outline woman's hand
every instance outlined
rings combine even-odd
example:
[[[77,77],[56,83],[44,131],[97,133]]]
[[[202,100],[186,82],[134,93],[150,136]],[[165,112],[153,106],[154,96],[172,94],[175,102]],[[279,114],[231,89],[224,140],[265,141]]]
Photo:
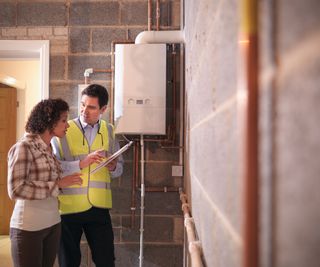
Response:
[[[82,169],[92,164],[93,163],[100,163],[104,158],[105,160],[105,155],[104,157],[105,151],[102,149],[98,150],[97,150],[87,155],[84,159],[80,161],[79,165],[80,169]]]
[[[57,183],[59,188],[63,188],[68,187],[74,185],[82,185],[83,179],[82,181],[81,175],[83,174],[79,173],[73,173],[73,174],[62,177],[59,181],[58,179]]]

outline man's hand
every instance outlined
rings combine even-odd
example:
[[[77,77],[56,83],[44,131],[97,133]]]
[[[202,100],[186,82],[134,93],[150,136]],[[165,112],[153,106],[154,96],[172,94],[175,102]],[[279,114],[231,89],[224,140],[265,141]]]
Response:
[[[80,169],[82,169],[92,164],[93,163],[99,163],[105,158],[104,153],[105,153],[103,149],[99,150],[97,150],[87,155],[85,159],[81,160],[79,164]]]
[[[108,164],[107,164],[106,168],[107,167],[109,171],[114,171],[116,169],[117,161],[119,160],[115,159],[112,161]]]

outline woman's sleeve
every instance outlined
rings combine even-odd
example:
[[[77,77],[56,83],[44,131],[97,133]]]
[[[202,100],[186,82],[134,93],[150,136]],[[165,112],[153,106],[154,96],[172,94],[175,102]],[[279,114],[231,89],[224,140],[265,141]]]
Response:
[[[25,199],[29,200],[38,199],[44,199],[50,196],[56,196],[60,193],[57,185],[55,181],[40,181],[30,180],[31,169],[30,166],[34,160],[30,151],[27,144],[23,143],[16,143],[10,150],[8,154],[8,194],[11,199]]]

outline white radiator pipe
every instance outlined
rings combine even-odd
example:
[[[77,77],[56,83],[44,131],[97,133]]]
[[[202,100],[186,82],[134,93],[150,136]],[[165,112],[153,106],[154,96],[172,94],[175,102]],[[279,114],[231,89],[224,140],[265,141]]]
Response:
[[[202,253],[202,249],[201,242],[197,239],[195,231],[195,226],[194,221],[190,214],[189,205],[187,202],[187,195],[182,192],[184,191],[180,190],[180,199],[182,203],[182,209],[184,216],[184,222],[186,237],[187,237],[188,251],[190,255],[191,261],[191,266],[194,267],[203,267],[202,258],[201,259]]]
[[[146,31],[140,32],[137,36],[135,40],[135,44],[139,44],[164,43],[184,43],[185,38],[184,37],[184,33],[185,32],[176,30],[177,31]]]
[[[142,134],[140,139],[141,153],[141,162],[140,160],[141,166],[141,205],[140,210],[141,208],[140,223],[140,250],[139,263],[139,267],[142,267],[143,265],[143,242],[144,222],[144,200],[145,194],[144,175],[144,141],[143,136]]]

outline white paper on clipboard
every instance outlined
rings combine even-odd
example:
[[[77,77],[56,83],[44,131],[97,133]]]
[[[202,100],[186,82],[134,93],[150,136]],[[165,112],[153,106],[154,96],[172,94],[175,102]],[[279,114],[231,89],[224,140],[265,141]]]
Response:
[[[101,169],[101,168],[105,166],[118,157],[123,153],[132,145],[133,141],[130,141],[130,142],[117,151],[106,159],[106,160],[97,165],[94,169],[90,171],[90,174],[92,174],[96,172]]]

